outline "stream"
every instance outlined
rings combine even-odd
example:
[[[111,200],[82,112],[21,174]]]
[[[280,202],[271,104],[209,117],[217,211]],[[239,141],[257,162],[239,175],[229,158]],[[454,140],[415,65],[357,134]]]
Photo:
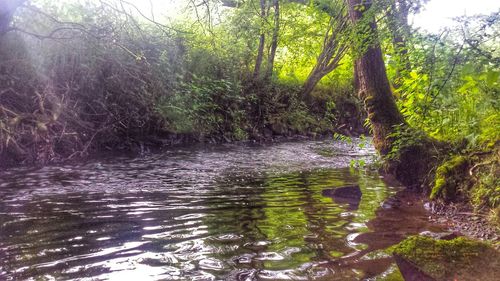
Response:
[[[54,165],[41,168],[17,168],[0,171],[0,280],[7,280],[333,280],[385,280],[398,274],[394,261],[383,249],[398,242],[406,236],[428,230],[436,231],[441,228],[427,221],[428,216],[420,201],[407,194],[391,198],[403,188],[371,169],[352,169],[351,163],[372,163],[375,152],[370,145],[359,145],[360,139],[351,144],[332,140],[290,142],[268,145],[232,144],[170,148],[163,152],[136,157],[115,155],[76,164]],[[340,202],[328,194],[332,189],[357,184],[363,193],[359,202]]]

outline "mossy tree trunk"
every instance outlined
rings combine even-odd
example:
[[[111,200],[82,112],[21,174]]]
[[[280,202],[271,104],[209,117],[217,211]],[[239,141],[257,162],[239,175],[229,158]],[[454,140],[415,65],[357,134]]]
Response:
[[[372,129],[374,146],[380,154],[386,158],[386,164],[387,171],[395,175],[398,180],[407,186],[420,188],[435,165],[441,152],[447,146],[431,138],[419,130],[410,127],[405,121],[396,104],[387,75],[382,53],[377,35],[377,27],[373,10],[370,10],[371,2],[360,0],[347,0],[349,7],[349,14],[355,33],[353,51],[355,60],[355,84],[364,103]]]
[[[377,28],[374,17],[364,13],[370,9],[370,3],[359,0],[348,0],[350,18],[355,29],[360,31],[356,37],[359,46],[355,46],[355,54],[356,58],[355,65],[358,89],[360,97],[364,102],[373,131],[373,139],[376,149],[384,156],[388,154],[391,148],[391,140],[389,137],[394,131],[395,127],[405,124],[404,119],[399,110],[394,99],[387,75],[380,45],[377,39]]]

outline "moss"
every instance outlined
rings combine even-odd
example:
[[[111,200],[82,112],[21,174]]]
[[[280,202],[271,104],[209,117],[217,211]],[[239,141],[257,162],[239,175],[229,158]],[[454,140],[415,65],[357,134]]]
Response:
[[[430,181],[428,177],[429,173],[436,164],[440,156],[441,152],[448,149],[448,145],[428,137],[423,131],[406,126],[396,126],[388,138],[391,143],[390,151],[385,157],[385,170],[389,173],[394,174],[399,181],[405,185],[414,188],[419,188],[423,186],[427,186]]]
[[[493,209],[498,209],[500,205],[500,142],[495,147],[480,151],[473,152],[478,156],[473,157],[473,164],[471,165],[470,174],[474,181],[474,185],[470,190],[469,195],[474,206],[478,209],[485,207]],[[497,215],[496,217],[495,223],[500,224]]]
[[[437,168],[435,176],[434,185],[432,189],[430,197],[433,199],[441,198],[447,201],[455,199],[455,198],[460,190],[458,187],[460,186],[467,185],[466,175],[466,171],[469,164],[467,158],[463,156],[459,155],[460,156],[455,156],[448,160],[444,162]]]
[[[399,269],[397,267],[389,273],[388,274],[384,274],[381,276],[377,277],[376,276],[374,280],[379,281],[405,281]]]
[[[437,280],[449,280],[453,279],[464,280],[494,280],[495,276],[500,276],[500,253],[490,245],[486,243],[461,237],[451,240],[436,240],[429,237],[419,236],[413,236],[390,248],[390,252],[397,254],[411,262],[428,274]]]

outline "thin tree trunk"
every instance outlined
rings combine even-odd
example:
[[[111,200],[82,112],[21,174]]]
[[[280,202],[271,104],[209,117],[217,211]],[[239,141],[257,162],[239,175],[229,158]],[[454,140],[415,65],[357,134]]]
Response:
[[[271,44],[268,60],[266,75],[266,79],[270,79],[272,76],[273,71],[276,52],[278,45],[278,39],[280,27],[280,11],[279,0],[274,0],[273,7],[274,5],[274,26]]]
[[[7,12],[1,11],[0,12],[0,36],[4,34],[8,31],[10,24],[11,18],[11,14]]]
[[[336,15],[331,17],[328,30],[325,34],[324,39],[323,47],[321,52],[317,59],[316,65],[314,66],[305,83],[302,90],[302,97],[306,99],[310,95],[314,88],[321,79],[338,67],[348,48],[347,43],[342,40],[343,33],[346,29],[348,24],[348,19],[344,15],[344,6],[339,8]]]
[[[258,52],[257,56],[253,75],[255,81],[258,79],[260,75],[260,71],[264,55],[265,41],[265,33],[262,27],[261,28],[261,32],[259,42]],[[261,15],[261,19],[262,23],[265,19],[266,15],[266,0],[260,0]]]
[[[303,98],[308,98],[315,87],[319,82],[325,75],[321,73],[316,70],[313,70],[309,76],[304,84],[302,91],[302,94]]]
[[[367,47],[363,46],[364,53],[356,54],[358,56],[355,63],[358,77],[360,97],[364,102],[373,131],[373,139],[375,147],[382,155],[387,155],[390,151],[392,143],[389,137],[394,131],[394,127],[406,123],[397,106],[394,99],[387,76],[380,45],[377,39],[377,27],[373,16],[370,20],[362,19],[365,11],[370,8],[370,3],[360,0],[347,0],[349,7],[349,15],[354,26],[362,24],[368,24],[362,29],[365,33],[362,36],[368,36],[369,40],[363,39],[361,44],[371,44]]]

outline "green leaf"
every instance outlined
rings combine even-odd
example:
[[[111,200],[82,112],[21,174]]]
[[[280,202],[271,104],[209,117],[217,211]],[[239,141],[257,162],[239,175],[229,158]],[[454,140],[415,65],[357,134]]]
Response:
[[[500,75],[500,71],[491,71],[491,70],[487,72],[486,81],[486,82],[489,87],[491,87],[496,83],[498,82]]]
[[[410,72],[410,76],[413,80],[417,80],[418,78],[419,77],[417,72],[413,71]]]

